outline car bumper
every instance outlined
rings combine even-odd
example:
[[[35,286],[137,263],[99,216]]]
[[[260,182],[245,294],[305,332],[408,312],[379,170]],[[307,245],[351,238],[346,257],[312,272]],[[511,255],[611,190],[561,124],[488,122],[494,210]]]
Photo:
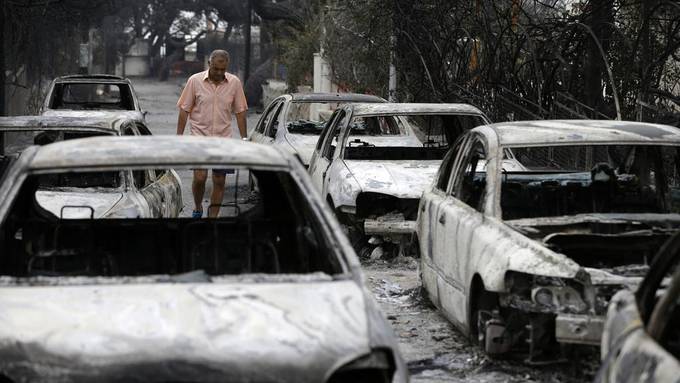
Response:
[[[605,318],[586,315],[564,314],[559,314],[555,320],[555,335],[557,342],[562,343],[584,344],[598,346],[602,336],[604,326]]]
[[[416,229],[416,221],[411,221],[405,220],[401,221],[390,221],[372,220],[368,219],[364,221],[364,233],[367,235],[385,235],[404,234],[406,235],[415,233]]]

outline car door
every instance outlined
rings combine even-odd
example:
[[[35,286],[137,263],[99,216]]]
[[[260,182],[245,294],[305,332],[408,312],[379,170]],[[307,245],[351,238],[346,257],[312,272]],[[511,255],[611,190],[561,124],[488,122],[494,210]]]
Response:
[[[280,98],[273,101],[270,104],[266,109],[263,115],[258,122],[249,139],[254,142],[261,143],[271,143],[272,139],[266,135],[269,127],[273,123],[274,117],[278,114],[284,103],[284,99]]]
[[[270,123],[266,127],[264,133],[266,142],[270,143],[276,141],[277,134],[280,128],[283,128],[282,120],[285,112],[289,103],[284,101],[275,111],[272,118]]]
[[[155,182],[155,176],[152,169],[141,169],[139,170],[133,170],[132,175],[133,187],[129,189],[129,193],[134,195],[135,199],[140,199],[144,202],[140,204],[143,210],[147,210],[143,216],[150,218],[159,218],[163,217],[166,203],[166,197],[159,184]]]
[[[464,141],[460,138],[447,153],[440,166],[434,185],[423,193],[419,206],[418,227],[418,241],[420,246],[421,260],[420,276],[422,285],[428,293],[430,300],[434,302],[438,302],[437,286],[437,277],[438,273],[434,261],[434,248],[440,239],[435,230],[437,227],[440,206],[446,197],[453,167],[458,153],[461,146]]]
[[[335,111],[328,120],[320,134],[309,162],[308,173],[311,174],[316,165],[317,160],[320,155],[323,145],[327,136],[335,123],[335,117],[338,115],[339,111]]]
[[[314,186],[324,195],[326,185],[327,171],[335,154],[338,145],[337,141],[341,131],[342,123],[346,122],[347,111],[343,110],[339,110],[335,112],[326,128],[325,134],[319,141],[311,162],[309,170]]]
[[[153,195],[160,195],[161,201],[161,215],[164,217],[177,217],[183,206],[181,187],[180,183],[178,182],[179,178],[173,169],[156,169],[154,170],[150,170],[150,173],[154,178],[151,185],[147,188],[159,190],[160,194],[154,192]]]
[[[179,177],[175,171],[171,169],[149,169],[147,176],[151,183],[147,186],[148,192],[155,201],[159,197],[161,204],[160,209],[160,217],[178,217],[183,205],[181,186],[179,181]],[[140,135],[145,136],[152,135],[149,129],[142,122],[136,121],[135,126]],[[148,201],[150,206],[152,201]]]
[[[138,203],[144,212],[143,216],[151,218],[158,218],[164,216],[164,207],[167,197],[159,186],[154,184],[156,179],[154,171],[149,169],[143,169],[141,170],[127,170],[128,177],[132,182],[132,187],[128,188],[127,192],[130,198]],[[123,125],[122,131],[124,136],[132,136],[149,135],[151,134],[143,124],[139,123],[128,122]]]
[[[433,262],[440,274],[438,281],[439,300],[442,310],[453,321],[465,326],[467,322],[467,293],[470,277],[467,269],[479,254],[487,240],[477,231],[483,223],[484,196],[486,192],[485,172],[483,166],[478,166],[486,157],[486,144],[480,135],[470,133],[465,140],[453,166],[452,175],[448,195],[438,208],[435,232],[436,238],[433,250]]]

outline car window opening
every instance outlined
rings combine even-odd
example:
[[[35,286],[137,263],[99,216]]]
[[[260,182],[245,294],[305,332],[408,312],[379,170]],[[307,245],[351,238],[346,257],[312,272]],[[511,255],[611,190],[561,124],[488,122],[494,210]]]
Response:
[[[51,109],[58,109],[85,110],[94,109],[125,110],[135,110],[133,99],[129,86],[122,84],[82,83],[55,83],[54,93],[51,103]]]
[[[285,118],[288,132],[294,134],[315,135],[319,135],[332,114],[339,104],[334,102],[291,102],[288,108],[287,114]]]
[[[332,246],[316,216],[293,178],[285,172],[253,170],[251,173],[257,186],[257,197],[232,201],[233,214],[215,219],[166,218],[159,219],[127,218],[118,214],[109,219],[90,219],[88,213],[72,219],[64,218],[42,207],[36,198],[46,181],[63,175],[30,175],[24,182],[7,219],[0,228],[0,275],[19,277],[101,276],[108,277],[128,276],[173,275],[202,271],[209,275],[229,275],[259,273],[268,274],[305,274],[321,272],[330,275],[343,273],[342,267]],[[97,208],[81,201],[80,206],[69,207],[86,211]]]
[[[584,146],[513,148],[514,157],[527,171],[504,171],[502,177],[501,205],[504,219],[547,217],[588,213],[680,213],[680,187],[679,183],[680,151],[676,147],[623,145],[603,146]]]
[[[470,115],[417,115],[401,116],[392,115],[388,116],[361,116],[353,118],[350,124],[350,131],[343,157],[348,160],[442,160],[448,149],[462,134],[468,130],[485,123],[483,117]]]

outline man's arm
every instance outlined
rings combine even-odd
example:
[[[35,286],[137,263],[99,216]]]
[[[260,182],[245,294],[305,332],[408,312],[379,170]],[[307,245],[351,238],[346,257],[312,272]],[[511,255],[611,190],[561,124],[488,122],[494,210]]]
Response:
[[[236,118],[239,131],[242,138],[246,138],[247,136],[247,111],[245,111],[240,113],[236,113]]]
[[[180,108],[179,110],[177,126],[177,135],[183,135],[187,121],[189,113],[184,110]]]

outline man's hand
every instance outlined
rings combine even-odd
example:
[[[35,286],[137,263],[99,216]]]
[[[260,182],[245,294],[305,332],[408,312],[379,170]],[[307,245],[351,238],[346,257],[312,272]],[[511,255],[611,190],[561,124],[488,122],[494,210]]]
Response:
[[[184,110],[180,108],[179,111],[177,126],[177,135],[183,135],[188,118],[189,113]]]
[[[236,118],[239,131],[242,138],[246,138],[247,136],[247,111],[243,111],[245,112],[238,113],[236,114]]]

